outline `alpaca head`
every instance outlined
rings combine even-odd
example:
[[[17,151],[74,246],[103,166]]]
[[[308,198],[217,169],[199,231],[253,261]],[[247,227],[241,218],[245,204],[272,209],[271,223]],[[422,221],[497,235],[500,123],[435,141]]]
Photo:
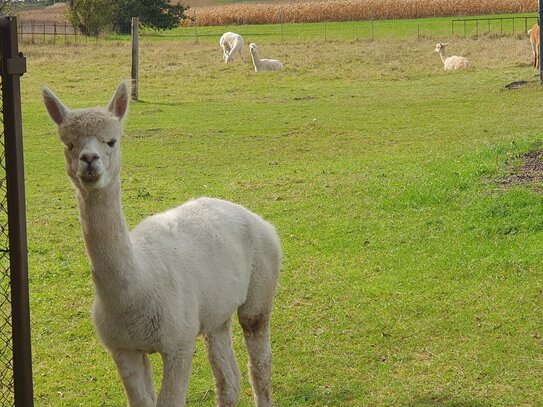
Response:
[[[437,44],[436,45],[435,52],[440,53],[442,49],[445,50],[445,47],[449,44],[447,43],[439,43]]]
[[[74,109],[70,110],[46,87],[42,88],[43,101],[49,115],[58,128],[59,136],[65,147],[64,152],[65,156],[67,173],[76,188],[86,191],[107,187],[110,183],[118,177],[120,169],[120,156],[119,143],[122,132],[122,121],[127,111],[128,105],[128,91],[125,83],[121,83],[118,88],[107,108]]]
[[[249,45],[249,49],[251,53],[256,51],[257,49],[257,45],[254,43],[252,43]]]

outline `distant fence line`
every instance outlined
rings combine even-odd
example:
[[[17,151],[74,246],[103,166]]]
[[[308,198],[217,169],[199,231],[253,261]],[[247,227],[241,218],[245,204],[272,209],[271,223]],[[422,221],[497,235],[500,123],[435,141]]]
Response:
[[[319,40],[328,41],[336,39],[347,40],[374,40],[380,38],[388,38],[385,28],[377,32],[380,27],[395,23],[395,20],[371,20],[355,22],[342,22],[323,21],[319,23],[310,23],[313,27],[298,37],[292,34],[291,24],[277,24],[277,29],[270,28],[263,31],[251,32],[252,26],[241,25],[236,28],[241,35],[248,36],[268,37],[283,44],[286,38],[302,40]],[[100,38],[105,39],[128,39],[128,35],[123,35],[111,33],[102,37],[87,36],[77,28],[66,22],[61,23],[33,20],[22,20],[18,20],[18,35],[21,43],[78,44],[98,43]],[[490,34],[503,35],[513,35],[526,33],[537,20],[537,16],[522,16],[516,17],[468,18],[450,20],[450,35],[454,36],[473,37]],[[192,25],[192,27],[181,27],[175,30],[159,31],[148,29],[141,29],[140,35],[142,39],[149,38],[162,38],[174,40],[192,40],[197,43],[201,40],[220,36],[228,28]],[[436,27],[428,28],[428,23],[423,21],[413,26],[413,36],[419,38],[436,36]],[[352,32],[344,33],[341,38],[334,38],[334,27],[345,23],[350,23]],[[445,24],[440,29],[439,35],[444,36],[447,31]]]
[[[83,42],[87,42],[89,38],[83,35],[77,28],[66,22],[61,23],[46,21],[24,20],[18,20],[18,34],[20,42],[25,43],[57,43],[62,44],[77,43],[78,39],[77,37],[86,37],[78,41]]]
[[[454,37],[458,32],[458,27],[460,24],[460,31],[463,27],[463,36],[467,36],[469,25],[472,30],[474,25],[475,29],[475,36],[479,36],[481,34],[487,34],[495,32],[491,30],[497,26],[499,22],[500,31],[500,35],[504,35],[504,21],[511,23],[512,30],[511,34],[514,35],[518,33],[526,33],[531,26],[533,24],[537,22],[537,16],[526,16],[522,17],[504,17],[476,18],[454,19],[451,22],[451,32]],[[518,27],[518,23],[516,26],[516,21],[520,21],[520,30]]]

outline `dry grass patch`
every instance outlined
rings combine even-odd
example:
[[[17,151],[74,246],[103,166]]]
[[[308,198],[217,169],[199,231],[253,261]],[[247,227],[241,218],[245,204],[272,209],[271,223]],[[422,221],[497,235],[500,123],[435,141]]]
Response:
[[[66,16],[67,8],[67,3],[57,3],[51,6],[41,9],[34,9],[26,10],[22,12],[20,17],[24,20],[28,20],[43,21],[53,23],[62,23],[67,22]]]

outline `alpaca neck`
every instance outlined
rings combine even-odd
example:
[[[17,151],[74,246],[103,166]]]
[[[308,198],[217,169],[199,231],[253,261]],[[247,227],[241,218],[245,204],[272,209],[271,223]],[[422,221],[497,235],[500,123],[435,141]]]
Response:
[[[446,52],[444,48],[442,48],[439,50],[439,54],[443,63],[445,63],[445,62],[447,58]]]
[[[251,51],[251,55],[253,62],[254,66],[257,68],[259,68],[261,64],[259,63],[261,62],[256,52],[257,51]]]
[[[126,289],[127,285],[135,282],[134,270],[136,262],[127,227],[122,211],[121,202],[120,181],[117,179],[108,186],[104,188],[87,191],[78,190],[77,194],[81,225],[88,255],[92,268],[93,279],[96,290],[96,294],[102,298],[116,298],[120,289]]]

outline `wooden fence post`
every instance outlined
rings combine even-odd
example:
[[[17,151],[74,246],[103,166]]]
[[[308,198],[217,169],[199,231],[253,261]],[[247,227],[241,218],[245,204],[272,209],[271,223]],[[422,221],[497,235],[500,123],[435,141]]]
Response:
[[[131,93],[131,99],[137,102],[138,98],[138,71],[139,49],[139,18],[133,16],[131,27],[131,47],[132,51],[131,78],[132,82]]]

